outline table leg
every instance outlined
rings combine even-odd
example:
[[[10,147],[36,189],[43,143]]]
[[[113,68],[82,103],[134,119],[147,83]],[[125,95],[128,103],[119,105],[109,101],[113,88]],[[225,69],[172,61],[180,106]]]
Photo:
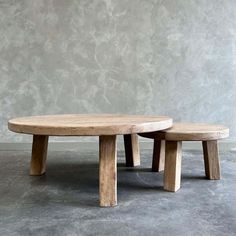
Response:
[[[154,139],[153,155],[152,170],[154,172],[159,172],[164,170],[165,156],[165,140],[162,140]]]
[[[117,149],[116,138],[115,134],[110,136],[100,136],[99,139],[99,186],[100,202],[100,206],[104,207],[108,207],[117,205]]]
[[[125,152],[126,162],[126,166],[129,167],[139,166],[140,164],[140,153],[139,148],[138,135],[136,134],[127,134],[129,135],[124,135],[124,140]]]
[[[166,145],[165,154],[166,152],[165,159],[164,178],[164,189],[168,191],[173,191],[173,192],[177,191],[180,187],[181,177],[181,169],[182,149],[182,142],[180,141],[166,141]]]
[[[46,162],[48,143],[48,136],[40,135],[34,135],[33,138],[32,152],[30,170],[30,175],[42,175],[45,173],[46,169]]]
[[[216,180],[220,179],[220,166],[219,157],[218,144],[217,140],[213,140],[215,141],[204,141],[202,142],[204,154],[205,173],[206,173],[207,178],[212,180]]]

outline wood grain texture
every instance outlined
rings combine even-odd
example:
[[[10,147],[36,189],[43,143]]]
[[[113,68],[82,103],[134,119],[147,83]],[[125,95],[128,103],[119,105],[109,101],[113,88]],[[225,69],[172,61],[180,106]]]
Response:
[[[157,172],[159,168],[160,152],[160,144],[161,140],[165,140],[169,144],[166,148],[165,163],[165,172],[164,189],[171,191],[176,191],[180,186],[180,173],[181,169],[180,165],[181,161],[180,146],[179,142],[184,141],[202,141],[204,154],[205,171],[207,178],[212,179],[220,179],[220,167],[217,140],[229,137],[229,128],[219,125],[204,124],[194,123],[175,123],[172,127],[164,131],[144,133],[140,134],[141,136],[154,139],[155,143],[153,153],[153,170],[154,168]]]
[[[226,138],[229,136],[229,129],[226,127],[219,125],[204,124],[196,123],[174,123],[172,127],[166,130],[158,132],[145,133],[139,134],[142,136],[148,138],[162,139],[176,141],[196,141],[213,140],[217,140],[221,139]]]
[[[46,170],[46,163],[48,144],[48,136],[34,135],[33,137],[32,152],[30,168],[30,175],[36,175],[36,176],[44,174]]]
[[[100,206],[104,207],[108,207],[117,205],[117,151],[116,136],[100,136],[99,139],[99,188],[100,202]]]
[[[152,167],[152,171],[155,172],[159,172],[164,170],[165,158],[165,141],[163,140],[154,139],[153,156]]]
[[[103,114],[91,114],[87,115],[83,114],[76,114],[72,115],[58,115],[42,116],[26,117],[13,119],[8,122],[8,126],[10,130],[15,132],[22,133],[42,135],[55,136],[97,136],[106,135],[127,134],[147,132],[162,130],[168,128],[172,126],[172,119],[168,117],[162,116],[153,116],[131,115]]]
[[[182,149],[182,142],[180,141],[166,141],[166,152],[165,161],[164,180],[164,188],[165,190],[174,192],[178,190],[180,188],[181,178],[181,169]]]
[[[130,135],[124,135],[124,144],[125,150],[126,166],[128,167],[132,167],[139,166],[140,164],[140,153],[139,146],[138,135],[136,134],[132,134]]]
[[[216,141],[204,141],[203,143],[202,141],[204,157],[205,171],[207,179],[216,180],[220,179],[221,176],[220,171],[219,150],[218,152],[218,142]]]

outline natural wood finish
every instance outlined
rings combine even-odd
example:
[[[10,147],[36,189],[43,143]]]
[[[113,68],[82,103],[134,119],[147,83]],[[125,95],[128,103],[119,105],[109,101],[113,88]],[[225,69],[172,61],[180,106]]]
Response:
[[[166,141],[166,146],[164,180],[164,189],[171,191],[176,191],[180,188],[181,170],[181,141],[202,141],[203,148],[204,154],[205,172],[208,179],[220,179],[220,168],[218,148],[217,140],[229,137],[229,128],[219,125],[204,124],[192,123],[175,123],[172,127],[166,130],[155,132],[143,133],[138,135],[148,138],[151,138],[155,140],[154,150],[153,151],[153,169],[158,170],[160,158],[160,145],[161,141]]]
[[[34,138],[32,153],[31,169],[30,173],[33,175],[39,175],[45,173],[45,164],[46,160],[48,136],[99,136],[100,156],[99,178],[100,206],[115,206],[117,203],[116,158],[116,135],[130,135],[130,145],[125,146],[129,153],[126,158],[132,158],[133,166],[138,165],[140,161],[139,156],[137,133],[150,132],[166,129],[172,126],[172,119],[164,116],[127,115],[107,114],[73,114],[71,115],[54,115],[27,117],[13,119],[8,122],[8,126],[9,130],[20,133],[33,134]]]
[[[164,170],[165,158],[165,141],[163,140],[154,139],[153,155],[152,170],[154,172],[159,172]]]
[[[114,135],[112,136],[100,136],[99,139],[99,184],[100,202],[100,206],[105,207],[113,206],[117,205],[117,157],[116,136]]]
[[[140,164],[140,155],[139,146],[138,135],[136,134],[132,134],[130,135],[124,135],[124,142],[125,150],[126,166],[128,167],[132,167],[139,166]]]
[[[172,121],[169,117],[161,116],[127,115],[103,114],[94,115],[90,114],[87,115],[80,114],[76,115],[58,115],[42,116],[26,117],[13,119],[8,122],[8,126],[10,130],[15,132],[22,133],[32,134],[37,135],[60,136],[95,136],[108,135],[127,134],[148,132],[161,130],[166,129],[172,126]]]
[[[163,139],[173,141],[202,141],[217,140],[221,139],[226,138],[229,136],[229,129],[226,127],[219,125],[202,124],[198,123],[174,123],[172,127],[166,130],[159,132],[144,133],[140,134],[141,136],[154,139]]]
[[[48,136],[34,135],[33,137],[32,152],[30,170],[30,175],[36,175],[36,176],[45,174],[46,168],[46,162],[48,143]]]
[[[181,169],[182,149],[182,142],[178,141],[166,141],[166,152],[165,161],[164,180],[164,188],[165,190],[174,192],[176,191],[180,188],[181,176]]]
[[[218,145],[217,141],[204,141],[203,143],[202,141],[204,156],[205,171],[207,178],[212,180],[216,180],[220,179],[220,167],[219,158]]]

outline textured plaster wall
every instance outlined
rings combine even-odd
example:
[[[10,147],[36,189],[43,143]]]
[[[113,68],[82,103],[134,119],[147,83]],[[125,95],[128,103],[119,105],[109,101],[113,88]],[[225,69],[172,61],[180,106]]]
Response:
[[[62,113],[99,113],[103,112],[143,114],[165,114],[173,117],[178,121],[196,121],[216,122],[228,125],[231,129],[231,138],[236,137],[236,6],[236,0],[53,0],[0,0],[0,142],[23,141],[29,140],[27,136],[10,133],[7,129],[7,120],[11,117],[41,114]]]

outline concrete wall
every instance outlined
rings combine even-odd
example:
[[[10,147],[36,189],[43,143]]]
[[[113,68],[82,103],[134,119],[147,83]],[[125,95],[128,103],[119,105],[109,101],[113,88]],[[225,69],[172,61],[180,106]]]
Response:
[[[99,113],[103,112],[141,114],[165,114],[173,117],[178,121],[200,121],[221,123],[227,125],[231,128],[231,139],[236,138],[236,0],[92,0],[0,0],[0,142],[22,142],[30,140],[27,136],[10,133],[7,129],[7,120],[12,117],[41,114],[64,113]]]

